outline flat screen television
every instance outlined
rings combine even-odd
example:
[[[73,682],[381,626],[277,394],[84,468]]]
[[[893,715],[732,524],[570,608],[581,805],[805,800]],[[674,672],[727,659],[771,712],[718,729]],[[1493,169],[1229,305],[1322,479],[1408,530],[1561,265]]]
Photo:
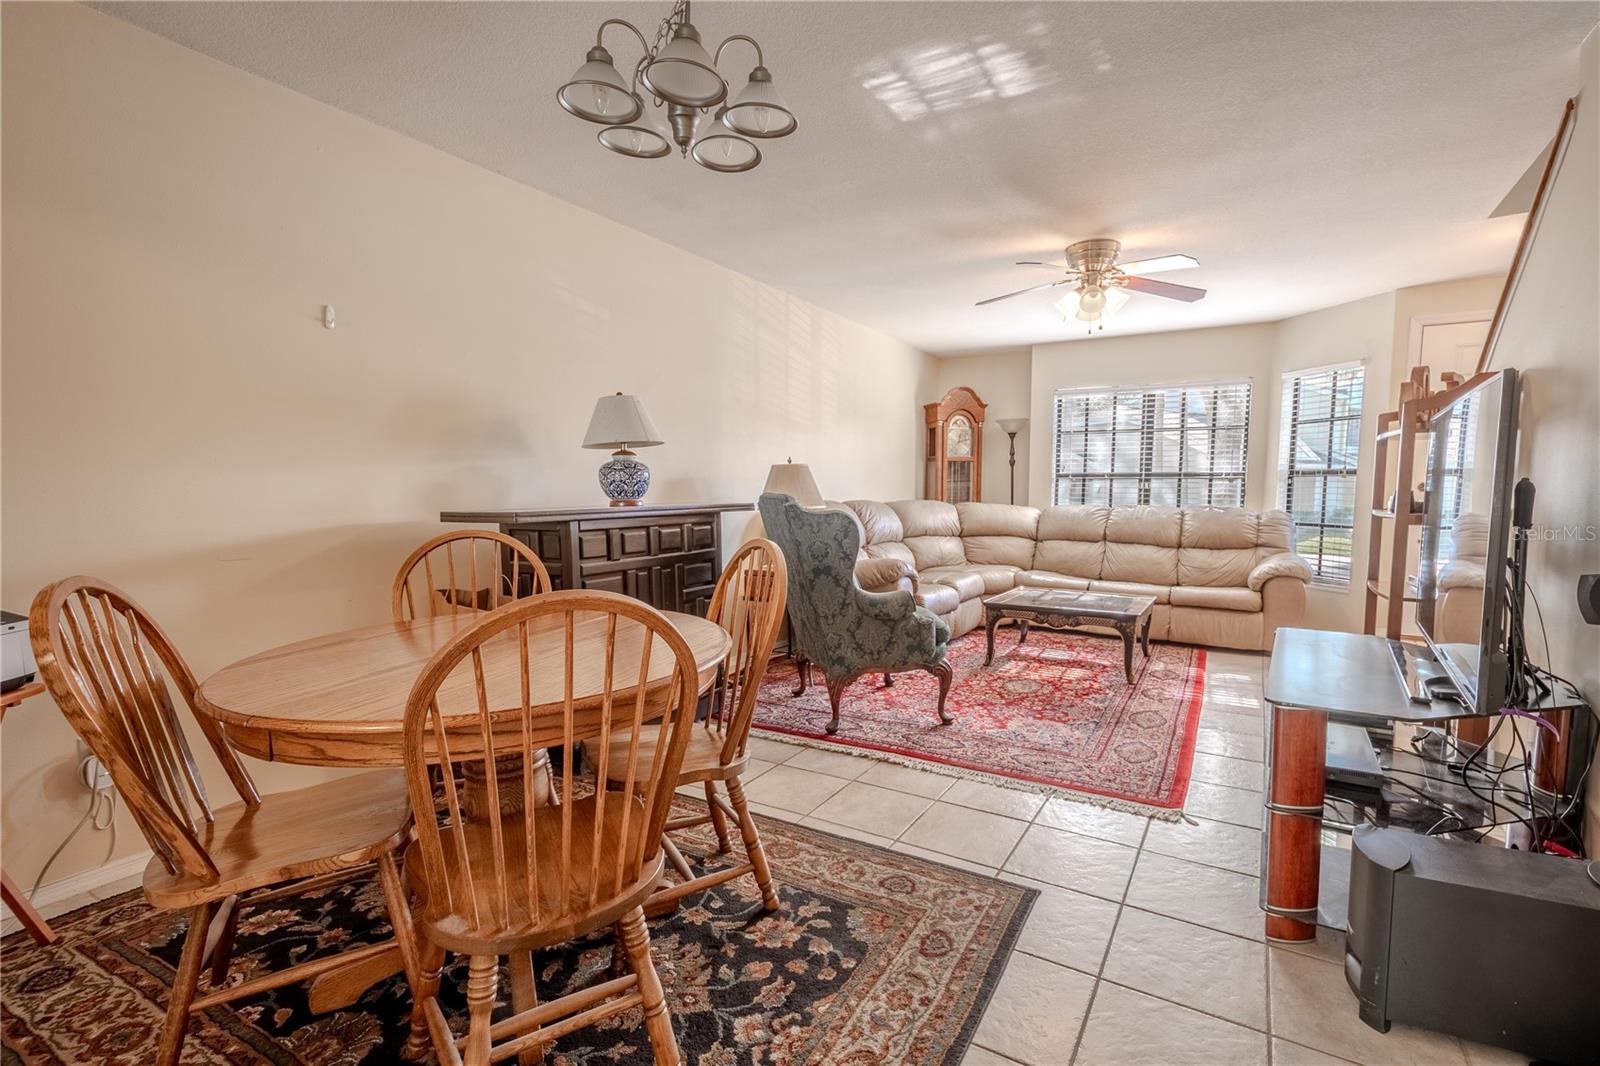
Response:
[[[1504,705],[1508,690],[1506,641],[1510,608],[1510,586],[1506,568],[1510,545],[1518,390],[1516,370],[1506,369],[1463,393],[1431,416],[1417,591],[1417,623],[1436,659],[1460,695],[1462,703],[1479,713],[1497,713]]]

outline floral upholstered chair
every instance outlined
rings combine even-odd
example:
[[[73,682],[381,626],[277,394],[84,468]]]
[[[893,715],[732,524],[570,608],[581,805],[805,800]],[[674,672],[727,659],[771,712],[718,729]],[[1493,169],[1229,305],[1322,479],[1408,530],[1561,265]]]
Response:
[[[813,664],[822,670],[833,713],[826,729],[830,735],[838,730],[842,692],[852,681],[866,674],[927,671],[939,679],[938,712],[942,724],[953,720],[944,707],[953,675],[946,653],[951,630],[936,614],[916,605],[910,592],[871,593],[860,588],[853,570],[861,539],[856,521],[844,511],[806,509],[791,496],[768,493],[759,498],[759,509],[768,537],[780,547],[788,564],[789,611],[801,683],[795,694],[804,693]]]

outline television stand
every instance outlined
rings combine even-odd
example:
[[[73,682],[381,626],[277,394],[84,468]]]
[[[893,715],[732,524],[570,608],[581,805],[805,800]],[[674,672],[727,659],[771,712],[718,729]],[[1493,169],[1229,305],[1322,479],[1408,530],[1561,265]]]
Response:
[[[1305,629],[1279,629],[1272,652],[1263,696],[1269,708],[1267,821],[1263,835],[1262,902],[1269,940],[1302,941],[1314,938],[1318,924],[1344,929],[1349,842],[1343,834],[1327,850],[1341,860],[1322,864],[1324,829],[1348,831],[1352,826],[1323,812],[1329,797],[1367,809],[1375,821],[1427,833],[1441,809],[1462,822],[1461,830],[1475,830],[1497,819],[1472,806],[1477,801],[1456,772],[1395,745],[1383,770],[1410,785],[1405,789],[1372,788],[1328,780],[1328,744],[1338,725],[1353,725],[1377,734],[1401,724],[1420,726],[1479,716],[1458,702],[1433,698],[1426,703],[1414,701],[1394,668],[1396,642],[1381,637]],[[1576,693],[1553,695],[1528,710],[1539,712],[1582,704]],[[1425,658],[1426,650],[1407,645],[1399,650],[1410,657]],[[1491,765],[1496,756],[1488,751],[1485,761]],[[1418,825],[1419,815],[1432,815]]]
[[[1395,722],[1426,723],[1476,716],[1457,702],[1434,699],[1414,703],[1395,667],[1397,642],[1381,637],[1317,630],[1285,628],[1278,631],[1272,651],[1264,695],[1269,708],[1267,823],[1264,831],[1263,906],[1268,940],[1298,942],[1315,939],[1319,916],[1323,811],[1326,796],[1327,749],[1330,719],[1361,727],[1391,728]],[[1400,645],[1402,655],[1419,651]],[[1342,916],[1328,924],[1343,925]]]

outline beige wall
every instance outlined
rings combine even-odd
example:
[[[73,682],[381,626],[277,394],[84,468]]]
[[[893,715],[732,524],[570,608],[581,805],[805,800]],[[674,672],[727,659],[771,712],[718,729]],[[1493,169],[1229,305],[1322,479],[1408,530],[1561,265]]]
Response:
[[[964,385],[972,388],[987,405],[987,417],[984,429],[983,498],[986,502],[1010,502],[1009,441],[998,420],[1015,417],[1030,418],[1029,426],[1020,431],[1016,439],[1016,504],[1029,503],[1029,449],[1033,426],[1030,414],[1030,377],[1031,349],[1023,348],[937,359],[938,392],[941,396],[951,388]]]
[[[385,618],[392,570],[444,510],[603,502],[594,477],[604,454],[578,449],[595,397],[619,389],[640,395],[668,443],[642,454],[655,470],[654,501],[754,500],[770,463],[794,454],[835,494],[896,499],[914,494],[920,469],[917,402],[936,396],[934,360],[894,340],[624,227],[77,5],[5,5],[3,19],[3,604],[22,611],[45,581],[86,571],[126,587],[165,623],[200,674],[279,642]],[[34,699],[7,716],[2,750],[4,868],[26,887],[84,809],[73,736],[47,699]],[[85,831],[51,871],[52,880],[108,859],[109,836]],[[257,764],[267,790],[316,778],[321,772]],[[117,853],[144,849],[130,821],[122,822]],[[320,309],[336,305],[337,329],[321,328]],[[717,177],[705,176],[702,195],[717,196]]]
[[[1031,395],[1030,489],[1036,502],[1050,500],[1052,395],[1057,388],[1198,382],[1249,379],[1253,385],[1248,507],[1279,507],[1282,497],[1278,474],[1282,376],[1287,372],[1347,362],[1360,362],[1366,367],[1362,467],[1357,484],[1357,520],[1353,551],[1353,580],[1348,588],[1313,586],[1308,593],[1307,626],[1360,631],[1369,540],[1367,517],[1373,471],[1370,465],[1377,413],[1392,408],[1404,373],[1412,318],[1492,307],[1503,283],[1502,276],[1486,276],[1405,288],[1271,323],[1128,337],[1097,338],[1034,347],[1028,378]],[[991,389],[1015,388],[1024,373],[1020,364],[1003,363],[989,370]],[[965,358],[941,359],[941,380],[960,375]]]
[[[1533,479],[1537,490],[1534,521],[1546,533],[1531,544],[1529,554],[1530,589],[1541,607],[1548,640],[1548,666],[1577,683],[1590,704],[1600,708],[1600,628],[1585,624],[1578,613],[1575,590],[1579,575],[1600,572],[1600,303],[1600,274],[1596,238],[1600,231],[1600,34],[1591,34],[1581,53],[1581,100],[1574,133],[1518,287],[1508,308],[1491,369],[1514,367],[1522,373],[1522,405],[1520,410],[1519,475]],[[1600,853],[1600,788],[1591,774],[1585,831],[1590,856]],[[1536,661],[1545,662],[1542,637],[1529,639]]]
[[[1052,457],[1053,394],[1059,389],[1152,384],[1172,385],[1205,382],[1249,380],[1252,385],[1251,421],[1246,505],[1254,509],[1264,505],[1266,451],[1260,444],[1267,430],[1266,400],[1275,394],[1271,383],[1275,325],[1270,323],[1057,343],[1034,347],[1031,370],[1030,499],[1044,507],[1052,501]]]
[[[1265,500],[1270,507],[1281,506],[1283,489],[1279,472],[1282,425],[1282,381],[1284,373],[1349,362],[1359,362],[1365,367],[1361,445],[1356,488],[1355,528],[1352,546],[1352,579],[1347,589],[1314,584],[1308,588],[1305,626],[1358,632],[1362,625],[1372,473],[1373,442],[1377,414],[1392,405],[1392,390],[1388,388],[1392,358],[1391,340],[1397,295],[1391,292],[1288,319],[1278,324],[1274,348],[1274,372],[1269,389],[1259,398],[1268,408],[1268,432],[1262,444],[1267,451]]]

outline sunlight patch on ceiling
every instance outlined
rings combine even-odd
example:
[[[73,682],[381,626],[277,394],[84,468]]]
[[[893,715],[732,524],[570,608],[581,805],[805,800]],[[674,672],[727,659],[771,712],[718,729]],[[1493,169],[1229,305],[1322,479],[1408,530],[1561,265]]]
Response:
[[[894,58],[878,60],[856,72],[861,84],[900,122],[915,122],[935,114],[1026,95],[1055,83],[1059,75],[1027,50],[982,36],[958,45],[935,45],[904,51]]]

